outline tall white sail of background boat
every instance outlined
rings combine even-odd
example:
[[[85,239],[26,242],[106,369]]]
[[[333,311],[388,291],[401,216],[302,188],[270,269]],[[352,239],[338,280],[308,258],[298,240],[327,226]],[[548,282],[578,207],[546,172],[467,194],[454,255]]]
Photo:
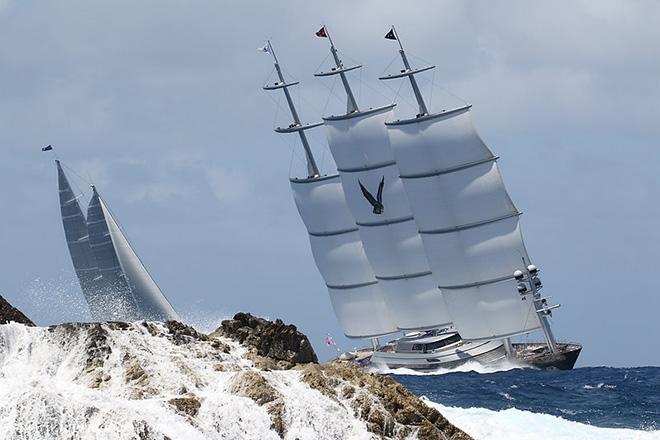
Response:
[[[180,318],[151,276],[137,255],[134,251],[101,197],[99,197],[101,208],[104,214],[112,241],[119,263],[131,289],[141,319],[164,321],[169,320],[180,320]]]
[[[375,337],[396,332],[397,328],[384,301],[380,286],[366,257],[355,222],[347,207],[345,198],[338,175],[321,176],[306,138],[305,130],[322,124],[302,125],[288,90],[292,86],[298,82],[286,83],[270,41],[262,50],[272,54],[279,81],[274,84],[265,86],[265,90],[283,90],[294,121],[289,128],[278,128],[274,131],[282,133],[298,133],[306,155],[308,178],[290,178],[291,187],[296,205],[307,230],[314,260],[326,284],[334,311],[345,335],[352,338]]]
[[[103,282],[100,276],[96,261],[89,242],[89,234],[85,217],[79,205],[78,198],[72,189],[59,161],[56,160],[58,175],[58,181],[60,209],[68,250],[84,297],[94,320],[100,320],[103,315],[103,295],[101,287]]]
[[[180,319],[149,274],[131,247],[105,203],[93,186],[93,193],[88,210],[88,228],[90,232],[90,239],[100,272],[108,281],[106,311],[111,317],[105,319],[112,319],[133,320],[137,319],[156,320],[176,320]]]
[[[428,114],[414,79],[413,74],[426,69],[411,70],[402,47],[400,51],[406,68],[404,73],[382,78],[387,79],[409,75],[420,106],[420,114],[412,119],[392,121],[386,124],[394,153],[433,275],[442,290],[451,318],[465,340],[473,340],[504,338],[538,329],[540,324],[533,302],[525,299],[517,292],[517,283],[512,273],[530,263],[521,235],[518,212],[505,189],[494,156],[478,135],[472,123],[468,106],[435,114]]]
[[[103,295],[102,312],[99,319],[103,321],[112,320],[132,321],[139,319],[138,310],[129,285],[123,273],[110,233],[96,188],[92,187],[93,192],[88,206],[87,217],[87,222],[89,233],[90,245],[95,257],[101,278],[104,282],[101,291]]]
[[[432,275],[407,197],[403,187],[390,145],[385,121],[393,119],[393,105],[361,111],[357,107],[344,72],[353,68],[343,66],[326,29],[336,65],[334,69],[316,76],[341,75],[349,103],[347,115],[324,117],[329,146],[338,168],[349,209],[356,220],[367,257],[380,283],[387,305],[398,328],[404,330],[415,330],[444,327],[452,323],[440,290]],[[384,183],[383,196],[384,211],[376,214],[372,206],[362,193],[360,183],[375,195],[381,179]]]

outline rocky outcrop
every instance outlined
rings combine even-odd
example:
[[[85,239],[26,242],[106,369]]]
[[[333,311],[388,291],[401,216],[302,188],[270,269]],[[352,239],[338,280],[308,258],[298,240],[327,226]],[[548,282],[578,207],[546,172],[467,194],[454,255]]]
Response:
[[[10,322],[15,322],[23,324],[30,326],[35,326],[35,324],[20,311],[7,302],[1,295],[0,297],[0,324],[6,324]]]
[[[302,372],[302,380],[312,388],[333,399],[346,402],[353,408],[357,416],[366,422],[368,430],[376,435],[388,438],[406,438],[416,431],[417,437],[421,439],[430,439],[469,440],[471,437],[453,425],[435,409],[428,406],[421,400],[402,385],[390,377],[365,372],[350,362],[342,361],[336,361],[321,365],[311,364],[298,367]]]
[[[351,363],[342,361],[319,364],[307,337],[294,327],[279,320],[275,323],[240,312],[210,336],[179,322],[140,322],[72,323],[42,328],[22,326],[0,326],[0,423],[10,434],[7,439],[89,438],[80,436],[80,432],[93,432],[104,438],[134,438],[149,440],[228,438],[269,440],[307,438],[334,440],[342,438],[387,439],[422,439],[469,440],[469,436],[390,377],[366,373]]]
[[[259,358],[253,358],[260,366],[272,369],[283,369],[290,368],[300,363],[317,363],[318,359],[306,335],[298,331],[295,325],[288,325],[279,319],[273,322],[252,315],[248,313],[237,313],[232,320],[224,320],[219,328],[209,336],[223,336],[231,338],[247,346],[255,349],[255,353]],[[268,363],[268,359],[276,361]]]

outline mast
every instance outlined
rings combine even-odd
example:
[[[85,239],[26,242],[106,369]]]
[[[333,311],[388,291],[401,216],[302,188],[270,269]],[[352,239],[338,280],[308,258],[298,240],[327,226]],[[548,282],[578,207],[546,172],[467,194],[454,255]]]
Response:
[[[345,67],[337,55],[337,49],[324,26],[315,35],[329,40],[336,67],[326,73],[319,73],[314,76],[341,75],[348,100],[347,114],[324,117],[329,148],[334,158],[344,191],[347,204],[355,220],[366,255],[382,290],[385,303],[399,330],[426,330],[451,326],[451,319],[440,291],[429,266],[408,197],[401,182],[399,169],[390,144],[386,122],[394,117],[393,112],[394,104],[360,110],[354,104],[354,98],[345,72],[362,66]],[[374,200],[373,194],[377,194],[382,206],[372,204],[367,194]],[[376,339],[371,342],[377,350],[379,343]]]
[[[330,50],[335,62],[335,67],[328,72],[321,72],[313,75],[316,76],[321,77],[339,74],[347,96],[347,114],[358,112],[359,110],[351,88],[345,73],[362,67],[361,65],[357,65],[348,67],[344,67],[344,66],[338,55],[337,49],[336,49],[325,24],[322,29],[323,29],[330,43]]]
[[[547,298],[541,296],[540,291],[543,286],[538,274],[540,270],[534,265],[530,264],[525,267],[523,271],[517,269],[514,273],[514,278],[519,281],[518,288],[519,293],[523,296],[531,294],[535,310],[538,316],[549,350],[553,353],[557,351],[555,338],[549,323],[548,316],[551,316],[551,310],[558,308],[559,304],[547,306]]]
[[[409,80],[415,96],[419,109],[418,117],[425,116],[429,114],[421,92],[416,81],[415,74],[420,73],[435,68],[435,66],[429,66],[419,69],[413,69],[411,68],[405,52],[400,38],[394,26],[392,24],[392,31],[393,39],[397,40],[400,48],[399,53],[402,59],[405,68],[398,74],[396,74],[379,77],[380,80],[386,80],[402,78],[407,76]]]
[[[544,334],[548,348],[553,353],[557,351],[556,342],[548,318],[551,314],[551,310],[556,309],[559,305],[548,306],[547,298],[543,298],[539,292],[542,286],[538,273],[538,268],[531,264],[527,265],[525,257],[523,257],[524,270],[516,269],[512,275],[496,274],[500,277],[493,277],[483,280],[477,279],[468,284],[462,283],[440,286],[441,290],[467,291],[468,289],[482,287],[486,289],[496,286],[507,286],[497,288],[506,290],[517,287],[521,300],[525,301],[530,294],[534,311],[538,318],[540,327]],[[444,117],[447,122],[453,117],[457,118],[469,110],[470,106],[431,115],[429,113],[415,78],[416,74],[435,68],[435,66],[430,66],[418,69],[411,68],[406,55],[399,36],[393,25],[391,30],[384,38],[397,40],[399,47],[399,53],[402,59],[404,68],[400,73],[384,76],[378,79],[385,80],[408,77],[419,108],[417,119],[412,119],[387,123],[388,127],[391,128],[424,120],[430,120],[429,124],[439,121],[438,117]],[[484,173],[497,159],[475,135],[477,145],[481,144],[483,158],[470,155],[471,159],[459,159],[469,161],[465,163],[454,164],[444,168],[440,166],[441,171],[434,171],[423,173],[418,172],[425,166],[419,166],[416,174],[402,170],[402,178],[405,184],[413,180],[422,178],[433,179],[441,175],[446,179],[456,178],[456,184],[464,186],[469,184],[471,177],[465,176],[466,180],[461,183],[460,173],[473,167],[484,166]],[[487,219],[481,219],[447,227],[433,227],[427,230],[420,229],[420,233],[427,237],[427,247],[431,250],[433,237],[439,237],[461,230],[469,230],[476,234],[479,229],[488,225],[494,225],[498,222],[505,222],[509,219],[515,219],[515,228],[517,229],[517,218],[520,214],[514,206],[500,181],[501,189],[500,194],[506,204],[510,204],[509,212],[499,212],[500,216]],[[449,159],[450,153],[465,158],[467,148],[457,148],[453,150],[450,148],[443,152],[445,159]],[[459,210],[456,214],[460,214],[461,203],[468,203],[464,201],[459,203],[459,198],[448,195],[446,203],[450,206],[454,204]],[[413,209],[418,220],[425,218],[418,205],[417,209]],[[469,125],[460,128],[456,125],[453,129],[466,130],[466,135],[471,129]],[[436,144],[442,143],[442,132],[438,130]],[[484,231],[484,237],[475,236],[474,240],[483,240],[491,234]],[[506,345],[511,346],[507,335],[503,339]],[[524,251],[524,246],[520,235],[520,245]],[[498,234],[503,235],[506,229],[500,230]],[[512,277],[516,282],[508,284]],[[396,145],[404,140],[400,137]],[[429,138],[434,135],[426,133]],[[495,167],[495,173],[500,174]],[[485,211],[490,211],[484,207]]]
[[[280,66],[270,40],[268,40],[265,51],[270,52],[274,60],[274,64],[278,77],[279,81],[273,85],[264,86],[263,90],[272,90],[281,89],[283,90],[294,122],[287,128],[276,128],[275,131],[279,133],[288,133],[297,132],[299,136],[305,152],[307,163],[308,173],[308,177],[317,177],[320,175],[318,167],[314,158],[305,133],[305,130],[319,126],[323,124],[322,122],[302,125],[288,88],[289,87],[299,84],[299,82],[286,83]]]

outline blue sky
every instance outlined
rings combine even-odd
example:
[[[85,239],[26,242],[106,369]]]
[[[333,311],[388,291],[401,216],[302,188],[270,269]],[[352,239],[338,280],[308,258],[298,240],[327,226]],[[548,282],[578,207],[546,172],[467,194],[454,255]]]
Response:
[[[344,350],[356,344],[341,337],[322,280],[314,266],[305,231],[287,186],[289,173],[302,169],[302,155],[294,137],[274,134],[272,128],[289,122],[278,95],[260,90],[273,68],[269,57],[254,50],[270,37],[290,78],[303,82],[295,94],[303,120],[312,121],[343,107],[340,90],[331,80],[315,79],[311,73],[330,63],[327,42],[313,35],[322,23],[327,24],[345,61],[366,66],[350,77],[361,104],[367,106],[397,102],[405,114],[412,99],[406,87],[380,85],[375,77],[399,68],[395,43],[382,38],[394,22],[415,65],[438,65],[421,84],[435,111],[469,101],[479,133],[500,159],[505,182],[520,211],[528,250],[542,270],[546,289],[563,307],[555,313],[554,328],[558,338],[585,344],[580,365],[660,365],[658,311],[660,304],[654,273],[660,254],[658,175],[660,127],[660,3],[649,1],[624,2],[604,0],[545,2],[509,1],[349,2],[239,2],[149,0],[103,2],[86,0],[54,2],[0,0],[0,204],[0,292],[42,325],[86,318],[65,245],[58,209],[55,168],[51,156],[40,152],[40,146],[53,143],[62,161],[81,176],[69,175],[85,192],[88,181],[95,182],[145,263],[173,304],[194,323],[208,327],[240,310],[295,323],[309,335],[322,358],[332,354],[320,342],[331,332]],[[310,136],[324,171],[333,170],[321,129]]]

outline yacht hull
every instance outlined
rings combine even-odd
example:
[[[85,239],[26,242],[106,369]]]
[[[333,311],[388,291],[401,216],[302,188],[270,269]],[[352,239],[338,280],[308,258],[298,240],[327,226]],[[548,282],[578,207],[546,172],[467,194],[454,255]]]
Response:
[[[493,364],[501,361],[506,358],[506,352],[501,341],[486,341],[484,342],[464,342],[458,347],[426,353],[403,353],[394,351],[391,346],[387,346],[372,353],[369,362],[376,365],[384,365],[391,369],[398,368],[407,368],[417,370],[431,370],[441,368],[454,368],[469,361],[473,361],[485,364]]]
[[[554,370],[572,370],[583,347],[579,344],[573,343],[557,343],[557,352],[553,353],[549,352],[546,345],[542,343],[522,344],[513,343],[516,360],[539,369]]]

